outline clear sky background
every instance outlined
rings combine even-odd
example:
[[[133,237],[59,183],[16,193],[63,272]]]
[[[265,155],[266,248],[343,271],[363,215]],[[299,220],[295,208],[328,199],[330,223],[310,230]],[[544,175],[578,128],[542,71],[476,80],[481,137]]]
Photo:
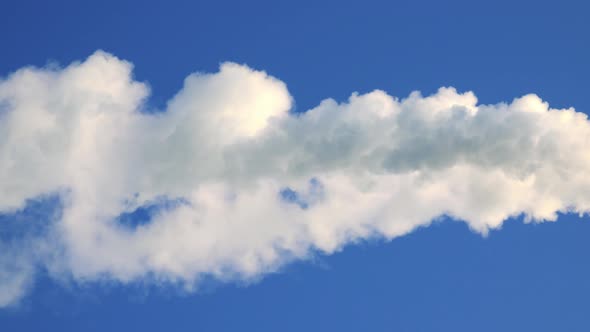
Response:
[[[161,107],[181,86],[186,74],[196,71],[215,72],[222,61],[233,61],[264,70],[287,83],[299,111],[304,111],[328,97],[343,101],[354,91],[367,92],[377,88],[399,97],[418,89],[428,95],[442,86],[455,86],[459,91],[474,90],[481,103],[507,102],[526,93],[536,93],[556,108],[574,107],[579,111],[589,113],[590,63],[590,7],[583,1],[562,2],[530,1],[335,1],[331,2],[225,1],[208,2],[26,1],[0,3],[0,76],[27,65],[43,66],[49,62],[64,64],[83,59],[99,48],[135,63],[136,80],[147,81],[152,88],[151,105]],[[13,331],[455,331],[590,331],[590,265],[586,256],[590,251],[590,218],[567,215],[555,223],[523,224],[521,220],[511,220],[485,238],[471,232],[463,223],[446,220],[388,243],[374,242],[348,246],[341,253],[291,265],[252,284],[211,284],[198,294],[185,294],[177,289],[143,285],[121,286],[116,283],[58,285],[48,278],[42,278],[18,308],[0,310],[0,331]]]

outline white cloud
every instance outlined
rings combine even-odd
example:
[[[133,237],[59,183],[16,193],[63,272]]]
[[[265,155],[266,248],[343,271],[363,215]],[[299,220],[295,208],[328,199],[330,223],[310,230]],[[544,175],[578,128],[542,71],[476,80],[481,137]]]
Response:
[[[204,275],[224,280],[251,279],[271,271],[293,259],[304,259],[313,249],[332,254],[346,244],[375,236],[389,239],[400,236],[445,214],[464,221],[480,234],[499,227],[505,219],[522,214],[535,221],[556,220],[558,212],[588,213],[590,204],[590,124],[586,115],[571,109],[555,110],[534,94],[521,97],[508,104],[478,105],[476,95],[445,87],[427,98],[416,92],[401,101],[379,90],[364,95],[353,94],[346,103],[325,99],[317,107],[299,115],[288,114],[293,102],[284,83],[264,73],[238,64],[224,63],[217,74],[190,74],[183,87],[160,114],[141,112],[150,89],[143,83],[133,80],[131,64],[99,51],[84,61],[61,69],[23,68],[0,81],[0,211],[11,213],[24,207],[27,199],[50,193],[60,193],[64,207],[61,215],[37,244],[23,248],[22,264],[2,253],[0,262],[0,306],[19,300],[38,263],[56,277],[68,276],[76,280],[107,278],[127,282],[147,277],[194,287]],[[154,213],[150,222],[132,227],[119,222],[119,215],[166,198],[180,201]],[[290,187],[291,202],[280,193]]]

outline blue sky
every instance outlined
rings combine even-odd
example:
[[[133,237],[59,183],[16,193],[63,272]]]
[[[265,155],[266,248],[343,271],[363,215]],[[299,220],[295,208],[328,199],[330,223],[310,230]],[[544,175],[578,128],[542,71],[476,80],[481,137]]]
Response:
[[[65,66],[76,60],[83,60],[99,49],[134,63],[134,79],[152,87],[147,108],[165,109],[168,101],[182,88],[185,77],[192,72],[217,72],[220,62],[231,61],[262,70],[286,83],[299,113],[317,106],[325,97],[345,102],[352,92],[367,93],[377,88],[403,98],[416,89],[431,95],[442,86],[454,86],[459,92],[474,91],[482,105],[503,102],[534,92],[556,109],[574,107],[579,112],[589,113],[587,91],[590,86],[590,60],[588,5],[581,2],[505,1],[478,3],[469,1],[331,2],[303,2],[279,3],[270,1],[201,3],[185,2],[98,2],[82,4],[70,0],[47,3],[24,1],[0,5],[0,73],[3,77],[26,65],[42,67],[53,62]],[[556,331],[587,331],[589,327],[590,270],[585,254],[590,250],[588,218],[568,213],[555,222],[525,224],[522,217],[512,218],[483,238],[463,223],[445,218],[394,240],[364,239],[330,255],[316,252],[313,258],[284,265],[277,272],[227,283],[205,279],[199,292],[186,292],[180,287],[140,279],[125,285],[107,278],[96,281],[57,280],[46,271],[37,271],[36,280],[18,306],[0,309],[0,328],[9,331],[201,330],[214,331],[299,331],[303,330],[372,331]],[[22,213],[0,213],[0,239],[18,239],[18,231],[13,229],[16,219],[37,223],[52,212],[52,198],[43,203],[31,204]],[[145,210],[130,215],[141,223]]]

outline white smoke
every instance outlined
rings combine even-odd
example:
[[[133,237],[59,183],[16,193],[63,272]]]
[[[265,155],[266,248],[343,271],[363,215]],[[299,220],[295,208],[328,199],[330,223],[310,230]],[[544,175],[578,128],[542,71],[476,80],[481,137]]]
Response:
[[[328,98],[306,113],[290,114],[292,99],[282,81],[242,65],[224,62],[216,74],[191,74],[163,112],[145,112],[148,87],[132,78],[132,65],[100,50],[84,61],[61,69],[23,68],[0,81],[0,211],[7,215],[25,208],[28,199],[54,194],[60,195],[63,209],[44,233],[19,242],[0,237],[0,261],[0,306],[14,303],[22,296],[37,267],[45,268],[53,277],[87,281],[105,277],[126,283],[147,277],[194,287],[204,276],[226,281],[259,277],[294,259],[305,259],[313,250],[331,254],[347,244],[373,237],[389,239],[403,235],[443,215],[465,221],[474,231],[484,233],[500,226],[505,219],[524,214],[527,220],[554,221],[558,212],[587,213],[590,209],[590,123],[586,115],[571,109],[552,109],[536,95],[526,95],[507,104],[478,105],[474,93],[445,88],[426,98],[416,91],[402,101],[379,90],[364,95],[354,94],[343,104]],[[123,223],[124,216],[143,206],[155,206],[148,221],[133,226]]]

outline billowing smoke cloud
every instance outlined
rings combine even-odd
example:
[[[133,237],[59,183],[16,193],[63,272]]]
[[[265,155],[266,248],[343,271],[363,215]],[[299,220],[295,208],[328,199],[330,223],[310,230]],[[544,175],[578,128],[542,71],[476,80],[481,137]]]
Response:
[[[224,63],[215,74],[192,74],[162,112],[147,112],[144,102],[150,92],[146,85],[132,78],[132,65],[102,51],[62,69],[23,68],[0,81],[0,220],[5,230],[0,236],[0,305],[8,305],[20,299],[39,268],[56,278],[89,281],[106,278],[126,283],[143,279],[180,284],[192,289],[205,277],[224,281],[253,279],[276,269],[290,260],[307,258],[314,251],[331,253],[350,243],[376,237],[392,240],[445,215],[466,222],[472,230],[484,234],[517,214],[535,221],[556,220],[558,212],[587,213],[590,209],[590,123],[586,115],[571,109],[552,109],[536,95],[526,95],[507,104],[479,105],[474,94],[445,87],[427,98],[416,92],[401,100],[378,90],[364,95],[354,94],[343,104],[328,98],[306,113],[289,114],[293,101],[283,81],[235,63]],[[31,203],[58,200],[59,212],[29,213]],[[19,231],[29,223],[31,231]],[[18,223],[12,219],[26,214]]]

